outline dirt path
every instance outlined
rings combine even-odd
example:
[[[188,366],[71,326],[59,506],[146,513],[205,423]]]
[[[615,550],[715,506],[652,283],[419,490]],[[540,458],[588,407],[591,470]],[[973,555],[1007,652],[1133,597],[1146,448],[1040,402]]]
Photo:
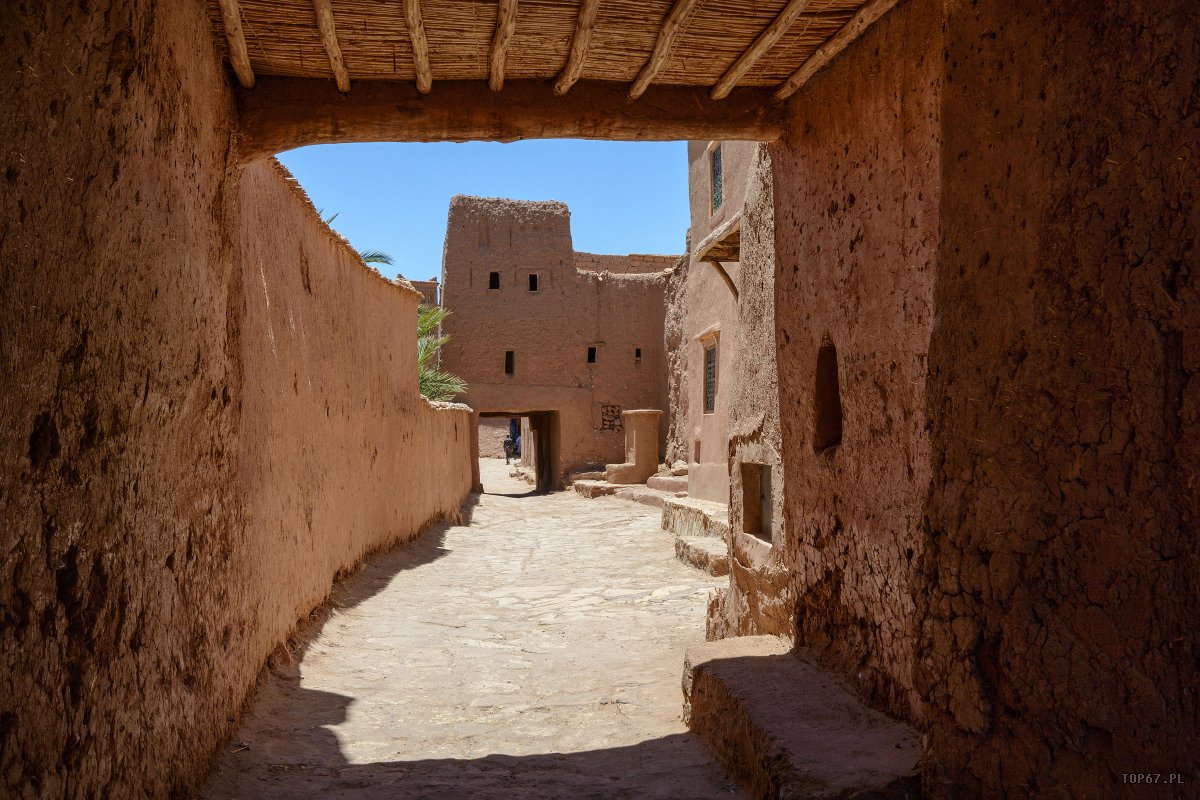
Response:
[[[703,638],[706,593],[720,582],[678,562],[654,509],[615,499],[585,500],[570,492],[523,497],[529,486],[508,476],[502,460],[482,460],[484,490],[466,525],[435,530],[408,547],[376,558],[334,595],[337,608],[297,664],[272,676],[245,717],[232,745],[218,759],[203,798],[601,798],[728,798],[741,796],[682,722],[680,680],[684,647]]]

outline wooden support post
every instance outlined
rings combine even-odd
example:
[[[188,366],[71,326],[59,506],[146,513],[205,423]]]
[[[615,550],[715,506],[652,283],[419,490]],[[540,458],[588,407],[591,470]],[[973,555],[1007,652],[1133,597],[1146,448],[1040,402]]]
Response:
[[[416,87],[420,93],[425,94],[431,92],[432,82],[432,76],[429,59],[428,43],[423,24],[420,7],[420,0],[404,0],[404,10],[406,23],[409,33],[411,42],[416,75]]]
[[[667,61],[675,38],[682,29],[698,0],[676,0],[664,22],[651,56],[629,89],[628,95],[630,99],[636,99],[642,95]]]
[[[734,63],[714,86],[710,95],[712,99],[719,100],[727,96],[741,78],[786,32],[809,5],[812,0],[791,0],[788,4],[768,27]]]
[[[327,53],[331,68],[334,74],[338,90],[342,92],[350,92],[350,81],[337,38],[334,18],[330,0],[312,0],[322,43]]]
[[[888,12],[900,0],[873,0],[861,8],[857,14],[836,34],[820,47],[783,83],[774,92],[774,100],[781,101],[792,95],[818,71],[861,35],[864,30]]]
[[[489,86],[492,91],[498,92],[503,88],[505,73],[505,67],[507,50],[516,27],[518,0],[499,0],[498,16],[496,29],[492,44],[490,60]]]
[[[230,62],[240,84],[246,88],[252,88],[255,84],[255,78],[248,55],[248,51],[241,22],[241,12],[237,0],[219,0],[219,4],[225,33],[228,44]]]
[[[587,55],[599,5],[599,0],[583,0],[580,10],[567,62],[554,85],[555,92],[560,95],[565,94],[578,79]]]

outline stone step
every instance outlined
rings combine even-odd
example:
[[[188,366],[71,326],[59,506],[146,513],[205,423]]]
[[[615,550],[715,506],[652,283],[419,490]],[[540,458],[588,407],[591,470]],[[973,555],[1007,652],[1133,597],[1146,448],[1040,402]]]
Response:
[[[610,484],[601,480],[576,480],[573,484],[572,488],[579,494],[587,498],[593,498],[612,495],[622,487],[614,484]]]
[[[724,540],[708,536],[691,538],[679,537],[675,538],[675,550],[678,558],[694,567],[717,577],[728,575],[730,570],[727,544]]]
[[[583,480],[604,481],[606,473],[602,470],[588,471],[572,473],[568,476],[568,480],[573,483],[577,481]]]
[[[832,798],[863,797],[881,800],[921,797],[918,770],[920,738],[912,728],[864,705],[834,676],[803,653],[792,654],[786,641],[770,636],[750,636],[708,642],[687,648],[684,670],[684,717],[690,729],[702,737],[730,774],[752,798]]]
[[[675,498],[675,494],[661,491],[637,485],[621,486],[614,496],[655,507],[660,509],[664,508],[666,501]]]
[[[646,486],[650,488],[662,491],[675,493],[680,492],[686,493],[688,489],[688,480],[686,476],[652,476],[646,480]]]
[[[684,497],[668,500],[663,508],[662,528],[678,537],[689,538],[707,536],[727,540],[729,535],[728,510],[724,504]]]

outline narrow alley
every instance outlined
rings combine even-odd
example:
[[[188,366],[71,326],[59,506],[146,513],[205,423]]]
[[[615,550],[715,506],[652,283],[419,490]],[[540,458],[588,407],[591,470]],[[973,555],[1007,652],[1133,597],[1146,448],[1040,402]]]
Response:
[[[546,797],[728,798],[742,796],[681,719],[680,672],[685,646],[703,640],[706,594],[721,582],[677,561],[656,509],[617,499],[586,500],[573,492],[535,495],[497,459],[481,459],[483,490],[464,525],[434,527],[410,545],[376,557],[334,592],[331,615],[287,665],[275,668],[244,715],[239,729],[216,762],[203,797],[351,798]]]

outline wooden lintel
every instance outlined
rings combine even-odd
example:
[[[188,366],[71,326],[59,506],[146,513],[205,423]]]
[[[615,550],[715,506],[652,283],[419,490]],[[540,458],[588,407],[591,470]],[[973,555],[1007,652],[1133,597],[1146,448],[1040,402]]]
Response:
[[[773,141],[780,137],[787,107],[770,102],[770,89],[744,87],[722,102],[710,100],[706,87],[653,86],[638,103],[627,100],[624,83],[580,80],[568,95],[556,95],[551,84],[540,80],[509,81],[503,93],[492,93],[484,81],[439,81],[438,91],[424,96],[408,81],[358,81],[352,94],[340,94],[326,80],[261,76],[254,91],[238,90],[240,148],[239,157],[244,163],[300,146],[324,143],[376,141],[509,141],[538,138],[580,138],[634,141],[705,140]]]
[[[590,39],[594,27],[600,0],[583,0],[580,10],[567,61],[554,86],[556,94],[565,94],[579,78],[590,44]]]
[[[350,92],[350,81],[337,38],[335,21],[330,0],[312,0],[321,40],[328,57],[331,69],[334,75],[338,90],[342,92]]]
[[[246,88],[253,88],[255,84],[255,78],[249,57],[243,29],[241,22],[241,14],[238,0],[219,0],[219,5],[228,46],[231,65],[240,84]]]
[[[492,91],[497,92],[501,91],[504,85],[507,49],[515,31],[517,16],[518,0],[499,0],[498,14],[496,28],[491,47],[489,79],[489,86]]]
[[[694,249],[696,259],[701,261],[720,262],[730,262],[740,260],[740,233],[741,213],[739,212],[719,226],[697,244]]]
[[[900,0],[872,0],[861,8],[855,16],[832,37],[821,46],[786,80],[774,91],[774,100],[781,101],[792,95],[816,73],[863,33],[868,27],[886,14]]]
[[[812,0],[791,0],[772,22],[741,55],[714,86],[710,96],[715,100],[724,99],[741,78],[787,31],[810,4]]]
[[[676,0],[668,14],[658,35],[655,46],[649,59],[630,88],[628,95],[630,99],[636,99],[642,95],[668,60],[675,38],[685,25],[690,14],[699,0]]]
[[[430,93],[432,85],[432,77],[428,49],[428,43],[423,23],[420,6],[420,0],[404,0],[404,9],[406,25],[409,32],[415,68],[417,90],[423,94]]]

